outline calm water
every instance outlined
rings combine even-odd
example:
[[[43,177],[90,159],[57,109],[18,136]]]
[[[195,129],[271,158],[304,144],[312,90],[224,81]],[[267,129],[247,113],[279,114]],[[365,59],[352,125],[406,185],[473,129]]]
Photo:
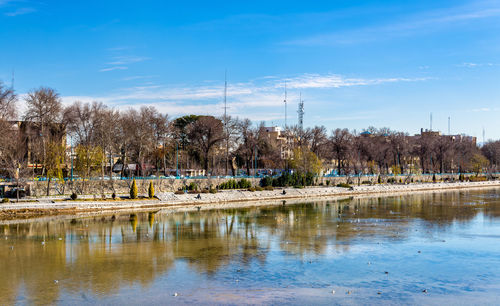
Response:
[[[315,202],[294,205],[182,213],[147,213],[107,215],[101,218],[56,219],[1,225],[0,242],[0,304],[264,304],[498,304],[500,300],[500,188],[484,191],[455,192],[379,198]]]

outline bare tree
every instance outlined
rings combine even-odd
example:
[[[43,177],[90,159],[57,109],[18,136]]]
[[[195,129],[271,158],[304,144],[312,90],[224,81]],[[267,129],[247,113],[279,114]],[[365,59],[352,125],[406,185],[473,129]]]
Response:
[[[47,143],[52,140],[52,134],[51,129],[53,129],[56,124],[61,124],[61,118],[62,104],[58,93],[53,89],[46,87],[40,87],[39,89],[30,91],[25,99],[27,110],[24,116],[24,120],[28,122],[40,131],[39,139],[41,140],[42,150],[41,154],[42,156],[42,163],[43,167],[42,171],[42,175],[46,174]]]
[[[199,152],[203,159],[203,167],[208,175],[210,157],[213,149],[217,145],[224,139],[224,134],[223,125],[221,121],[211,116],[202,116],[190,125],[188,135],[194,145],[195,143],[195,150]]]
[[[333,130],[330,139],[330,148],[331,156],[336,160],[337,164],[337,170],[339,174],[347,172],[349,161],[348,156],[349,158],[349,151],[351,150],[352,138],[352,134],[346,129],[342,129],[336,128],[338,129]]]
[[[12,89],[6,88],[0,81],[0,122],[3,122],[15,119],[16,115],[16,107],[17,97]]]

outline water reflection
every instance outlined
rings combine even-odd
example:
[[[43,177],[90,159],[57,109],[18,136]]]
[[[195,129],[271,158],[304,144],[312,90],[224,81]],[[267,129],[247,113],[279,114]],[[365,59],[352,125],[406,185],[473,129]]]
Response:
[[[351,247],[363,242],[392,242],[405,241],[418,232],[431,237],[435,231],[441,232],[451,230],[454,225],[465,226],[480,214],[486,218],[498,218],[500,214],[499,190],[462,192],[435,193],[383,198],[351,199],[268,207],[220,210],[183,213],[145,213],[110,215],[97,218],[24,223],[1,226],[0,255],[0,268],[4,276],[0,280],[0,299],[4,305],[20,302],[43,304],[57,303],[64,294],[66,303],[69,297],[76,296],[84,300],[108,297],[119,293],[122,289],[135,285],[148,289],[159,278],[175,268],[177,262],[184,262],[193,271],[209,279],[216,278],[219,270],[232,266],[245,267],[254,263],[263,267],[274,252],[281,252],[288,256],[299,258],[306,256],[320,256],[332,248],[341,253],[348,253]]]

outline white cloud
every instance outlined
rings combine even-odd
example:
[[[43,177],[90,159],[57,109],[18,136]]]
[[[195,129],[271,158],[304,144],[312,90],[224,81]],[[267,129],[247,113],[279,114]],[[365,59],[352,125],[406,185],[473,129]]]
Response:
[[[284,84],[287,80],[287,86],[290,90],[288,95],[289,107],[289,115],[293,116],[295,112],[295,105],[299,98],[297,89],[312,91],[308,94],[311,98],[316,90],[334,89],[342,87],[382,85],[386,83],[420,81],[425,79],[419,78],[346,78],[340,75],[330,74],[304,74],[288,78],[272,77],[260,78],[247,82],[229,84],[228,93],[229,110],[231,115],[259,120],[278,120],[284,116],[281,111],[284,107]],[[78,100],[83,102],[100,101],[110,106],[120,109],[145,105],[153,105],[158,109],[172,116],[176,116],[191,113],[221,115],[223,111],[223,97],[224,87],[221,81],[221,85],[205,85],[201,86],[187,85],[167,86],[154,84],[129,87],[118,90],[111,94],[102,96],[63,96],[64,103],[68,104]],[[342,120],[340,117],[333,120]]]

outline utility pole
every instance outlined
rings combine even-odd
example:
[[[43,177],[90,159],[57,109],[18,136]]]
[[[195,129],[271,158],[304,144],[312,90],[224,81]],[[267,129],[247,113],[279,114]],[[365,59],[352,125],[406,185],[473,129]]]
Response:
[[[448,117],[448,135],[451,135],[451,131],[450,126],[451,117]]]
[[[430,131],[432,131],[432,111],[430,114]]]

